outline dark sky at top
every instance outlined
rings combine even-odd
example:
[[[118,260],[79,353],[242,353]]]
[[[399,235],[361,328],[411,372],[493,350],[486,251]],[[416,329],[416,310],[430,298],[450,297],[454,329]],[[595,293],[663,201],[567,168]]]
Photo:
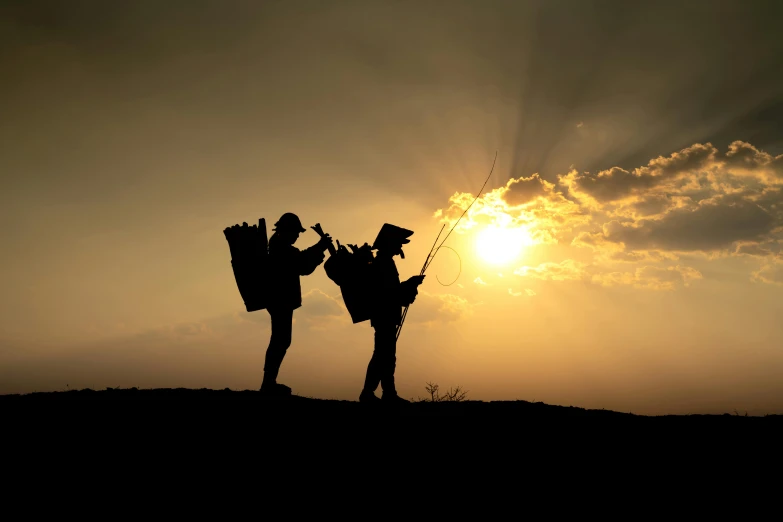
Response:
[[[405,106],[400,100],[422,98],[437,112],[452,103],[508,103],[513,158],[508,177],[541,172],[545,177],[574,164],[581,170],[636,166],[696,142],[712,141],[719,149],[738,138],[774,154],[783,153],[783,77],[783,39],[778,34],[783,8],[779,2],[571,2],[429,1],[403,2],[251,2],[213,1],[62,2],[6,1],[0,9],[3,81],[0,86],[3,175],[17,189],[57,176],[51,162],[67,170],[82,147],[115,158],[121,146],[140,146],[150,156],[184,147],[199,149],[198,136],[213,146],[238,142],[245,136],[317,142],[341,155],[371,139],[383,144],[389,157],[404,156],[394,135],[403,124],[415,125],[418,105]],[[580,120],[588,130],[607,132],[606,142],[583,148],[569,144]],[[200,124],[211,129],[196,136],[187,130]],[[91,179],[91,190],[101,191],[101,180]],[[106,190],[116,179],[103,175]],[[103,135],[85,137],[85,127]],[[81,176],[90,170],[82,161]]]

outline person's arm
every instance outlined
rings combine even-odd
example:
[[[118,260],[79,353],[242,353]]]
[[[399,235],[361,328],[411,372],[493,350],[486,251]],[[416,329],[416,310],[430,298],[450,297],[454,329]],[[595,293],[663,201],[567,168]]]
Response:
[[[419,276],[414,276],[403,282],[399,286],[398,297],[402,306],[407,306],[413,303],[418,293],[418,286],[423,283],[424,275]]]
[[[298,274],[304,276],[312,274],[315,270],[325,259],[325,252],[331,243],[331,238],[327,235],[314,245],[301,251],[297,251],[297,257],[296,261]]]

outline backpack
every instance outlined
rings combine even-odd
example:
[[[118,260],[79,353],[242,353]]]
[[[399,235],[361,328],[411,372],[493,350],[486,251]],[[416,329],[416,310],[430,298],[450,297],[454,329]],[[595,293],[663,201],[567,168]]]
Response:
[[[324,264],[324,269],[328,277],[340,287],[344,302],[354,324],[369,320],[372,313],[371,307],[373,302],[372,297],[371,273],[374,256],[370,247],[367,243],[358,248],[354,245],[349,245],[351,252],[337,241],[338,247],[335,253],[331,255]]]
[[[263,276],[268,266],[268,241],[265,220],[261,218],[258,225],[249,226],[245,221],[241,226],[237,224],[223,230],[230,248],[232,268],[239,291],[248,312],[258,311],[266,308],[266,290]]]

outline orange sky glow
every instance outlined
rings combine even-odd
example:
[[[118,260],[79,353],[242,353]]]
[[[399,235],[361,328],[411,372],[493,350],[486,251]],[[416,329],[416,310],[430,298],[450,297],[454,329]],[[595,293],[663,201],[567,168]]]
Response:
[[[698,7],[615,6],[579,1],[566,11],[544,1],[477,9],[468,2],[454,2],[448,13],[426,1],[416,13],[396,5],[375,3],[241,6],[206,3],[179,12],[172,7],[97,8],[89,13],[57,5],[0,7],[0,36],[11,50],[0,58],[8,80],[0,84],[0,215],[4,222],[0,260],[0,394],[114,386],[259,389],[270,326],[267,311],[246,313],[234,279],[224,227],[295,212],[307,228],[318,223],[341,244],[372,242],[385,222],[415,231],[397,264],[402,279],[418,274],[442,225],[444,237],[474,200],[497,152],[497,163],[484,190],[435,257],[402,329],[397,352],[397,388],[404,398],[424,397],[426,382],[463,387],[474,400],[524,400],[646,414],[747,412],[751,414],[783,413],[783,102],[775,66],[783,57],[772,15],[729,2],[706,24]],[[374,340],[369,323],[352,324],[337,287],[320,268],[302,280],[303,306],[294,313],[293,341],[279,378],[303,396],[358,400]],[[319,239],[309,228],[295,245],[303,249]],[[740,31],[730,48],[723,35]],[[656,38],[667,23],[667,41]]]

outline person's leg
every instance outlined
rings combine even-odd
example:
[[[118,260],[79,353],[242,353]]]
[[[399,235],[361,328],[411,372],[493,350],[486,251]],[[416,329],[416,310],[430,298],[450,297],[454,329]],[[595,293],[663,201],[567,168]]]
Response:
[[[385,401],[395,403],[406,403],[410,402],[398,396],[395,384],[396,358],[396,341],[397,327],[393,325],[386,328],[378,329],[376,335],[376,344],[379,355],[380,363],[380,383],[383,391],[382,398]]]
[[[287,309],[272,309],[268,311],[271,317],[271,333],[270,342],[266,353],[264,371],[264,377],[262,388],[275,385],[279,370],[286,353],[291,344],[292,332],[292,320],[293,310]]]
[[[372,401],[377,399],[374,393],[380,384],[383,373],[384,357],[383,328],[376,326],[375,331],[374,349],[373,354],[367,368],[367,370],[364,388],[360,397],[360,401]]]
[[[380,383],[384,396],[397,396],[394,376],[396,368],[396,326],[390,326],[379,330],[376,334],[376,343],[380,357],[380,375],[381,379]]]

